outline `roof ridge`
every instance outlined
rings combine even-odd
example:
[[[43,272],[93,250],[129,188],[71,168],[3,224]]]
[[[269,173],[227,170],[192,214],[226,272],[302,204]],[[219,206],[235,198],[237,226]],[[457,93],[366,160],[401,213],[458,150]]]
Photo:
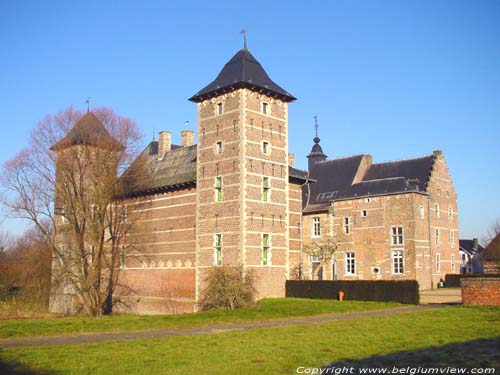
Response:
[[[404,161],[409,161],[423,159],[431,157],[433,157],[432,153],[431,155],[427,154],[427,155],[418,156],[409,158],[399,159],[382,161],[374,163],[372,163],[372,165],[385,164],[396,163]]]
[[[344,156],[340,157],[336,157],[331,159],[326,160],[317,162],[316,164],[326,163],[329,162],[336,161],[340,160],[353,158],[357,157],[361,157],[366,155],[368,154],[354,154],[352,155]]]

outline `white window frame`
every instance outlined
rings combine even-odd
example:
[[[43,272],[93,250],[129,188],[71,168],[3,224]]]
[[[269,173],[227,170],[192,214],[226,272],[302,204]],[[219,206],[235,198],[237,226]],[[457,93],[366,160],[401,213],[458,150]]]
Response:
[[[402,249],[395,249],[391,252],[392,274],[397,275],[403,275],[404,273],[404,250]]]
[[[451,221],[452,221],[453,217],[453,209],[450,205],[448,208],[448,220]]]
[[[223,142],[219,140],[219,141],[216,142],[215,147],[215,153],[218,154],[222,154],[223,152]]]
[[[344,258],[345,260],[345,275],[347,276],[351,276],[356,275],[356,259],[355,252],[353,251],[347,251]]]
[[[271,264],[271,234],[267,233],[263,233],[261,239],[262,243],[262,251],[261,256],[262,262],[261,262],[263,266],[270,266]],[[264,241],[266,235],[268,239],[268,242],[266,247]],[[267,251],[267,258],[266,260],[265,254]]]
[[[217,266],[221,266],[223,263],[223,235],[220,233],[215,233],[213,238],[214,238],[213,248],[214,250],[214,254],[213,252],[214,258],[214,265]]]
[[[223,200],[223,177],[221,176],[217,176],[215,177],[214,188],[215,202],[222,202]],[[219,182],[220,180],[220,184]]]
[[[435,213],[435,218],[440,218],[440,208],[439,204],[435,203],[434,207]]]
[[[451,256],[451,272],[454,273],[456,272],[455,255],[453,253]]]
[[[440,242],[441,236],[440,230],[439,228],[435,228],[435,244],[436,246],[440,246]]]
[[[351,218],[349,217],[343,217],[343,233],[346,234],[351,234]]]
[[[390,236],[391,246],[399,246],[404,245],[404,227],[401,225],[394,225],[392,226],[391,227],[391,231]]]
[[[423,205],[420,205],[419,208],[419,217],[422,219],[426,218],[425,217],[425,209]]]
[[[361,213],[361,217],[367,217],[368,213],[368,211],[366,210],[362,210]]]
[[[318,216],[316,216],[312,218],[312,237],[315,238],[321,237],[321,218]]]
[[[441,273],[441,255],[440,253],[436,253],[436,273]]]
[[[454,245],[455,243],[455,233],[453,229],[450,229],[449,234],[449,241],[451,245]]]

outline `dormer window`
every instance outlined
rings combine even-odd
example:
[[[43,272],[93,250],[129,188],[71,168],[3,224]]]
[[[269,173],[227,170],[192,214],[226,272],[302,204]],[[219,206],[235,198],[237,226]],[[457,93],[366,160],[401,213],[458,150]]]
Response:
[[[223,113],[223,104],[224,103],[220,102],[218,103],[217,104],[217,114],[220,115]]]
[[[266,115],[268,114],[268,103],[266,102],[262,102],[262,106],[261,109],[263,114]]]

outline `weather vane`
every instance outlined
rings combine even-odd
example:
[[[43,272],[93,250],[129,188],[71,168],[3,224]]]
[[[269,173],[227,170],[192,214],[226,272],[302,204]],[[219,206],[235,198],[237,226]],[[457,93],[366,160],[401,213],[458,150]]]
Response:
[[[244,49],[247,49],[247,44],[246,35],[247,31],[244,27],[242,30],[241,28],[240,34],[243,35],[244,45]]]
[[[314,128],[315,126],[315,137],[318,137],[318,127],[319,129],[318,121],[318,117],[316,114],[314,117],[315,123]]]
[[[87,105],[87,113],[89,113],[90,99],[90,97],[87,97],[87,100],[85,102]]]

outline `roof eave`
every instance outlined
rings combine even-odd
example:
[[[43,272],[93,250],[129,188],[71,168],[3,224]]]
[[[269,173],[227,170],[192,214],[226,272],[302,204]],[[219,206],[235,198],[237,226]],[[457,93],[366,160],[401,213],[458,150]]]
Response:
[[[290,94],[286,93],[286,94],[277,92],[268,88],[263,87],[247,82],[239,82],[234,84],[218,88],[205,93],[203,93],[203,90],[187,100],[197,103],[199,103],[217,96],[234,91],[241,88],[247,88],[253,91],[267,95],[274,98],[279,99],[285,102],[292,102],[298,99]]]

